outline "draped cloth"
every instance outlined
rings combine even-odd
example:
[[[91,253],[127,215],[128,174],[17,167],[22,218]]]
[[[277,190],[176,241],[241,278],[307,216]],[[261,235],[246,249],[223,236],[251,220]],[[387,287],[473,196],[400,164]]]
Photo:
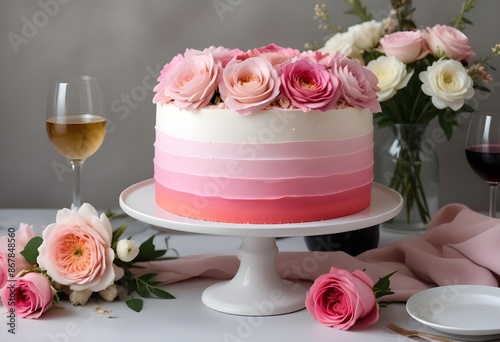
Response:
[[[500,270],[500,220],[476,212],[461,204],[449,204],[440,209],[433,217],[426,231],[423,235],[409,237],[387,246],[372,249],[354,257],[340,251],[332,252],[313,251],[309,252],[279,252],[275,261],[276,268],[281,277],[288,279],[297,279],[313,281],[320,275],[328,272],[331,267],[341,268],[351,271],[357,269],[364,270],[375,282],[381,277],[393,272],[398,271],[390,278],[393,295],[383,298],[392,301],[405,301],[414,293],[431,287],[461,284],[499,286]],[[219,279],[230,279],[235,275],[240,263],[237,255],[209,254],[200,254],[180,258],[146,263],[142,272],[153,272],[158,274],[157,279],[167,284],[196,277],[209,277]]]

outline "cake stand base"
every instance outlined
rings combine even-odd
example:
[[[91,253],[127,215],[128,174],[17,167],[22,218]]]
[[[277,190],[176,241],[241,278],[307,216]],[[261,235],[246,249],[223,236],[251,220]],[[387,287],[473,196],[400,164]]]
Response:
[[[208,307],[214,310],[226,313],[250,316],[264,316],[284,314],[300,310],[306,306],[304,300],[307,289],[298,283],[281,279],[275,267],[275,259],[278,252],[275,238],[243,237],[238,253],[240,265],[236,274],[231,280],[215,284],[207,288],[202,295],[202,301]]]
[[[356,214],[329,220],[286,224],[244,224],[201,221],[175,215],[156,206],[155,199],[154,181],[150,179],[131,186],[123,191],[120,196],[120,205],[124,212],[137,219],[161,228],[201,234],[237,236],[241,237],[242,243],[238,251],[240,265],[236,274],[231,280],[215,284],[206,289],[202,295],[202,301],[208,307],[214,310],[230,314],[250,316],[269,316],[293,312],[304,308],[307,289],[299,283],[283,280],[277,272],[275,261],[278,251],[275,237],[283,237],[317,235],[337,233],[355,230],[379,224],[392,218],[400,212],[402,205],[402,197],[395,191],[379,184],[373,183],[371,203],[370,207]]]

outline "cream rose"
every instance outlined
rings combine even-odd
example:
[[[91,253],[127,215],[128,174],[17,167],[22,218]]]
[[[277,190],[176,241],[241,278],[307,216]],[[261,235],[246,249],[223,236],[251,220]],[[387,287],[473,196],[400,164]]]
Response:
[[[39,248],[38,262],[40,267],[46,270],[50,277],[59,284],[68,285],[72,291],[80,291],[87,290],[96,292],[104,289],[114,282],[115,275],[113,266],[114,252],[111,247],[112,231],[111,225],[105,214],[98,215],[95,209],[90,204],[86,203],[79,208],[59,210],[56,216],[56,222],[46,227],[42,234],[43,242]]]
[[[394,96],[399,89],[406,87],[414,72],[407,73],[406,65],[394,56],[381,56],[375,60],[370,61],[366,67],[373,72],[378,77],[378,82],[377,86],[381,89],[377,93],[379,103],[388,100]]]
[[[354,44],[355,37],[354,32],[346,31],[347,32],[338,33],[334,35],[326,41],[324,46],[317,51],[325,53],[334,53],[337,51],[354,59],[359,61],[360,63],[365,64],[360,49],[356,46]]]
[[[425,94],[432,97],[432,102],[435,107],[439,109],[443,109],[448,107],[455,111],[459,110],[464,104],[465,100],[471,98],[474,94],[473,81],[461,63],[454,60],[445,59],[435,62],[424,71],[418,75],[423,84],[421,88]]]
[[[370,21],[367,21],[357,25],[350,26],[347,32],[352,32],[354,40],[353,43],[359,50],[364,51],[368,51],[372,49],[377,46],[380,40],[384,33],[383,24],[374,20]]]

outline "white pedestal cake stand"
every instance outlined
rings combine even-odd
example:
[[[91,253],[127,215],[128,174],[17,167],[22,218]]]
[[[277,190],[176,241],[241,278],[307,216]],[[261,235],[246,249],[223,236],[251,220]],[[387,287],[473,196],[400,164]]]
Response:
[[[154,181],[150,179],[131,186],[122,192],[119,199],[121,208],[129,215],[141,221],[163,228],[194,233],[233,236],[239,236],[243,239],[238,254],[240,265],[236,274],[231,280],[218,283],[209,287],[203,292],[202,300],[205,305],[217,311],[231,314],[251,316],[266,316],[288,313],[303,309],[306,289],[300,284],[281,279],[275,268],[275,258],[278,252],[276,237],[319,235],[346,232],[379,224],[392,218],[400,212],[402,205],[402,197],[396,191],[375,183],[373,184],[370,207],[356,214],[331,220],[288,224],[246,224],[226,223],[196,220],[175,215],[156,206],[154,198]]]

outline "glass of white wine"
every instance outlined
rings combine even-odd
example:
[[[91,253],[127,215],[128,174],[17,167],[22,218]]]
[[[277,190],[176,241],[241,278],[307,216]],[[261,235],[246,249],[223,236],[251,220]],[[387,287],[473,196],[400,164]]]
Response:
[[[71,165],[75,178],[73,192],[73,205],[79,208],[81,204],[80,183],[81,168],[85,160],[97,151],[103,142],[106,130],[106,121],[103,115],[100,88],[96,78],[89,76],[81,76],[75,79],[65,80],[59,80],[52,82],[49,90],[46,117],[46,128],[48,136],[53,146],[62,156],[66,157]]]

